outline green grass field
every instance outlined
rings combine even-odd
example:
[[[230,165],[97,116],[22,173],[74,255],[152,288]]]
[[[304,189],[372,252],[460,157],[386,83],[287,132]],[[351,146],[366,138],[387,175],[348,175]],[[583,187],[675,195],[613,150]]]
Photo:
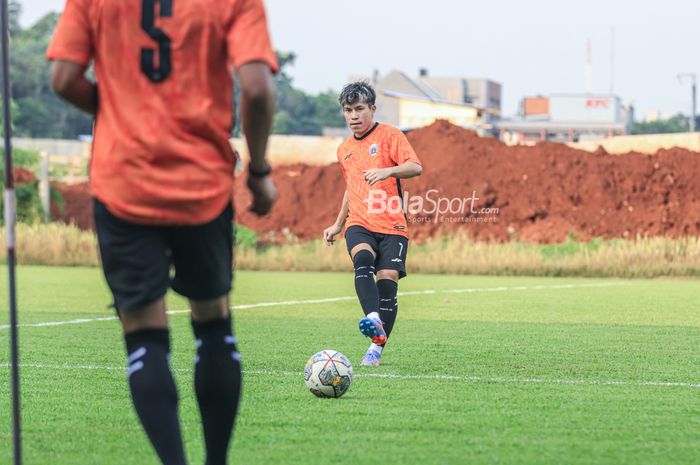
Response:
[[[562,464],[700,464],[700,282],[689,280],[617,280],[468,277],[410,275],[400,286],[399,320],[381,366],[369,369],[358,365],[368,343],[355,328],[361,312],[355,301],[351,274],[241,272],[236,275],[233,304],[252,306],[235,310],[235,325],[246,373],[242,406],[231,451],[232,463],[239,464]],[[125,355],[117,321],[111,320],[86,321],[56,326],[31,326],[41,323],[110,317],[108,293],[99,269],[24,267],[19,270],[21,362],[25,463],[32,465],[157,464],[130,404],[125,377]],[[181,398],[180,413],[190,464],[203,464],[202,441],[193,391],[191,364],[194,351],[187,313],[172,314],[174,368]],[[355,379],[349,392],[341,399],[317,399],[306,390],[301,373],[308,356],[325,347],[341,351],[355,363]],[[3,270],[0,309],[0,464],[11,463],[7,287]],[[262,306],[254,304],[335,298],[349,297],[343,300]],[[184,300],[171,295],[170,308],[186,310]]]

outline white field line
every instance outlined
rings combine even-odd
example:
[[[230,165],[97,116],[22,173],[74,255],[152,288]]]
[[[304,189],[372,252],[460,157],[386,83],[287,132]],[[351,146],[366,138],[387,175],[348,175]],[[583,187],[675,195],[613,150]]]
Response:
[[[482,383],[487,384],[491,383],[561,385],[603,386],[669,387],[700,388],[700,383],[668,381],[628,381],[606,380],[566,379],[520,378],[477,376],[462,376],[431,374],[415,375],[363,373],[354,375],[355,378],[370,378],[408,380],[451,381],[458,381],[470,383]],[[122,367],[91,365],[59,365],[37,364],[20,364],[21,369],[74,370],[97,370],[126,372],[126,366]],[[299,372],[266,370],[244,370],[245,374],[252,375],[278,377],[302,377],[303,373]],[[188,373],[192,372],[192,368],[173,368],[173,371]],[[8,368],[12,365],[3,363],[0,368]]]
[[[440,293],[449,294],[517,291],[540,290],[550,290],[605,287],[622,285],[626,282],[601,282],[601,283],[545,285],[504,287],[476,288],[448,289],[444,290],[430,290],[399,292],[399,296],[431,295]],[[300,300],[295,300],[234,305],[231,309],[236,310],[285,306],[330,303],[334,302],[355,300],[357,296],[342,296],[340,297]],[[45,327],[81,324],[100,321],[109,321],[116,320],[116,317],[99,317],[97,318],[85,318],[61,321],[21,324],[17,327]],[[190,309],[185,310],[172,310],[167,313],[173,315],[190,313]],[[0,331],[8,329],[11,325],[0,325]]]

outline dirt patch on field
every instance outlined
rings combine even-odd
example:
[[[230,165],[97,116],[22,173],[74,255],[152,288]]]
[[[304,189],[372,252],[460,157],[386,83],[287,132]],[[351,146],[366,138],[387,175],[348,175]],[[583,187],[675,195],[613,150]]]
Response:
[[[611,155],[602,150],[592,153],[576,150],[560,144],[545,143],[530,147],[508,147],[493,139],[479,138],[472,132],[439,120],[431,126],[410,132],[408,138],[424,164],[423,176],[403,182],[412,238],[420,240],[439,235],[465,231],[476,238],[502,241],[512,238],[535,242],[558,242],[573,234],[583,239],[595,236],[614,237],[633,237],[637,235],[664,235],[676,237],[700,233],[700,154],[683,149],[661,150],[653,155],[636,154]],[[234,193],[238,222],[260,233],[264,240],[275,242],[293,239],[307,240],[320,237],[322,230],[333,222],[337,214],[344,189],[344,183],[338,165],[320,166],[291,165],[276,168],[273,177],[279,189],[279,200],[270,216],[259,219],[246,210],[251,200],[242,176],[237,179]],[[59,218],[85,228],[92,227],[91,206],[85,185],[62,187],[66,208]],[[434,211],[436,206],[449,209],[441,213]]]

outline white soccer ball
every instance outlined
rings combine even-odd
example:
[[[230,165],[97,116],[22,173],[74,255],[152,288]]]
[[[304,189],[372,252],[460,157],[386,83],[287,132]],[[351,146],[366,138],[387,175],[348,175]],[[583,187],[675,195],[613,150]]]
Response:
[[[335,398],[340,397],[347,392],[352,382],[353,371],[351,362],[342,354],[334,350],[323,350],[315,354],[307,361],[304,372],[304,379],[310,392],[318,397],[329,398]]]

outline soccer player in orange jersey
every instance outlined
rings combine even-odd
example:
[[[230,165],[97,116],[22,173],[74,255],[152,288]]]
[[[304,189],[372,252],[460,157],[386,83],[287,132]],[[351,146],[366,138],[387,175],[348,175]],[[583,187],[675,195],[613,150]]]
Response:
[[[407,219],[404,212],[400,180],[420,175],[422,171],[421,163],[402,131],[388,125],[374,122],[376,93],[366,82],[355,82],[345,86],[339,98],[346,121],[354,134],[338,146],[337,157],[346,182],[346,188],[340,211],[335,223],[323,231],[326,244],[333,244],[335,236],[345,230],[346,244],[355,268],[355,289],[365,316],[359,323],[361,333],[373,339],[363,359],[362,365],[379,365],[383,349],[392,331],[398,310],[397,293],[399,279],[406,276],[406,259],[408,247]]]
[[[232,328],[229,299],[232,277],[232,207],[233,175],[236,157],[228,141],[233,122],[233,66],[241,89],[241,116],[251,158],[247,184],[253,195],[253,212],[267,214],[276,195],[265,153],[274,111],[274,86],[271,76],[278,68],[268,32],[263,0],[68,0],[46,55],[52,62],[51,85],[62,98],[96,117],[90,173],[90,191],[94,199],[94,215],[103,268],[124,333],[128,363],[128,380],[134,408],[162,464],[181,465],[186,463],[178,416],[178,395],[169,364],[170,338],[164,297],[169,287],[189,299],[196,348],[194,386],[202,419],[207,465],[225,465],[240,397],[241,367]],[[85,70],[93,62],[97,84],[85,77]]]

